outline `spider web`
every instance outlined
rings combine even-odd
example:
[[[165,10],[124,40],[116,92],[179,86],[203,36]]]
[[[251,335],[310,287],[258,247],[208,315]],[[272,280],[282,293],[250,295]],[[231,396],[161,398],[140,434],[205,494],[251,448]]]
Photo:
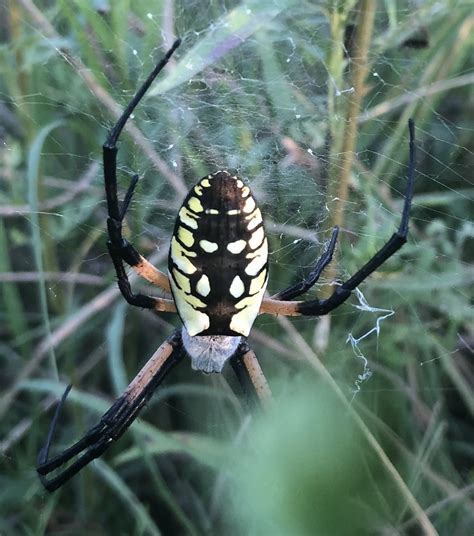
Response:
[[[326,14],[320,5],[289,11],[290,3],[267,3],[230,6],[210,18],[207,10],[197,15],[191,27],[175,28],[184,41],[173,66],[155,85],[136,113],[145,133],[169,168],[183,179],[188,187],[202,176],[217,169],[232,169],[249,182],[266,215],[266,229],[271,235],[271,293],[307,274],[324,247],[332,223],[331,215],[338,200],[331,196],[331,182],[338,179],[342,152],[329,152],[330,138],[328,93],[335,99],[336,125],[344,125],[344,103],[354,90],[349,76],[337,78],[327,52],[334,41],[328,29]],[[407,110],[428,110],[429,117],[418,124],[417,189],[422,199],[414,198],[411,243],[389,263],[387,271],[371,278],[367,284],[380,306],[396,309],[411,302],[419,281],[428,281],[422,292],[435,294],[436,307],[446,309],[446,300],[456,302],[455,309],[467,307],[467,286],[446,283],[452,278],[467,282],[473,277],[463,250],[472,236],[472,227],[466,220],[466,211],[459,217],[456,205],[465,207],[473,193],[467,171],[470,148],[461,142],[473,128],[452,114],[440,104],[443,85],[465,85],[470,74],[463,63],[443,72],[441,80],[418,76],[434,62],[433,53],[404,46],[404,38],[425,36],[423,26],[413,23],[406,9],[395,12],[379,14],[369,55],[368,94],[361,107],[353,171],[350,175],[340,249],[337,253],[337,273],[324,274],[316,289],[319,294],[332,290],[335,278],[346,279],[376,251],[398,226],[406,176],[407,156],[407,129],[398,122]],[[139,172],[143,178],[130,211],[139,219],[134,236],[155,242],[158,233],[165,248],[180,200],[139,151],[126,151],[121,156],[124,173]],[[146,55],[123,41],[138,79],[142,80],[163,48],[153,47]],[[370,333],[374,318],[363,314],[341,323],[348,334],[355,327]],[[150,12],[146,15],[147,28],[166,37],[161,25]],[[434,18],[441,17],[434,4],[425,3],[414,19],[429,11]],[[297,327],[307,332],[315,326],[314,319],[296,319]],[[131,94],[113,88],[116,100],[126,102]],[[256,327],[266,330],[274,320],[261,318]],[[371,340],[371,359],[377,359],[377,340]],[[440,244],[451,241],[457,253],[444,249]],[[334,313],[335,318],[350,316],[343,308]],[[423,330],[423,321],[414,313],[419,328]],[[342,72],[350,68],[347,57]],[[176,21],[185,12],[176,11]],[[425,232],[430,246],[426,252]],[[441,284],[447,292],[437,292]]]
[[[300,6],[290,0],[289,1],[232,3],[202,9],[192,3],[164,10],[161,17],[142,6],[128,18],[129,30],[125,35],[108,30],[114,49],[106,49],[94,40],[88,49],[97,52],[100,69],[89,68],[117,103],[124,106],[160,56],[177,33],[184,41],[167,71],[160,76],[135,113],[137,124],[166,173],[159,172],[150,155],[125,134],[122,138],[119,160],[123,192],[132,173],[139,173],[141,179],[130,208],[130,237],[152,251],[165,252],[183,192],[201,177],[218,169],[231,169],[248,181],[266,216],[266,227],[271,236],[271,276],[269,290],[271,294],[308,273],[323,248],[333,224],[332,215],[339,200],[334,194],[343,155],[334,138],[344,131],[347,100],[355,91],[350,79],[351,26],[357,20],[358,10],[351,11],[343,43],[337,43],[328,25],[328,12],[323,4]],[[378,294],[375,303],[397,310],[398,304],[415,304],[414,289],[436,294],[435,307],[443,313],[452,306],[461,316],[468,311],[467,285],[473,278],[464,250],[473,233],[467,210],[473,194],[467,169],[473,154],[468,140],[473,128],[463,115],[442,104],[442,98],[452,87],[461,95],[473,74],[463,56],[450,67],[430,76],[438,61],[433,47],[418,49],[403,45],[407,39],[433,40],[421,22],[427,16],[433,17],[434,33],[450,3],[423,2],[417,11],[407,7],[378,12],[368,59],[367,94],[360,108],[353,168],[348,180],[340,247],[336,253],[337,271],[323,275],[315,290],[319,295],[330,292],[336,280],[349,277],[386,241],[399,224],[407,164],[407,131],[399,118],[420,113],[423,119],[417,122],[417,193],[413,204],[411,243],[389,263],[387,273],[373,276],[366,284]],[[73,98],[62,104],[68,115],[96,124],[96,139],[88,155],[72,153],[60,138],[52,134],[58,152],[80,169],[97,161],[98,148],[112,122],[106,108],[94,106],[91,95],[73,91]],[[97,197],[63,205],[60,211],[47,211],[59,236],[65,236],[78,224],[88,231],[91,213],[101,201],[102,179],[97,173],[93,183]],[[317,321],[305,318],[294,322],[308,334],[316,326],[313,338],[317,348],[327,350],[327,340],[320,340]],[[349,334],[357,321],[370,327],[371,318],[353,317],[347,324],[347,309],[341,308],[332,315],[342,318],[341,327]],[[57,97],[39,92],[26,98],[28,104],[58,106]],[[82,266],[100,275],[99,257],[91,255]],[[257,327],[268,328],[274,321],[266,317],[259,320]],[[461,9],[457,14],[459,36],[464,32]],[[331,46],[343,50],[335,66]],[[63,43],[57,42],[50,53],[59,52]],[[91,31],[99,39],[100,24]],[[55,284],[47,286],[54,298]],[[418,328],[423,329],[423,320],[417,317]],[[107,15],[108,5],[98,7]]]

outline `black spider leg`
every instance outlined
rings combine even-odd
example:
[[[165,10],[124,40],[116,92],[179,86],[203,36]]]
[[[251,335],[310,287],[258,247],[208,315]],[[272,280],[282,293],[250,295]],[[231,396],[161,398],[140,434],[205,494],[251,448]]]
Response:
[[[249,350],[249,346],[246,340],[243,340],[232,357],[230,359],[230,363],[244,395],[245,404],[249,410],[255,409],[260,407],[260,400],[252,381],[242,359],[243,355]]]
[[[109,240],[107,246],[115,268],[118,280],[118,284],[122,294],[129,304],[145,308],[154,309],[156,300],[148,296],[133,293],[122,261],[124,261],[131,266],[136,266],[140,261],[140,256],[136,249],[127,240],[122,237],[122,224],[138,180],[138,175],[134,175],[120,207],[117,194],[117,154],[118,150],[117,143],[120,135],[127,121],[156,77],[167,64],[172,55],[181,43],[180,39],[177,39],[162,60],[158,63],[134,96],[115,125],[110,131],[103,146],[104,177],[108,212],[109,216],[107,222]]]
[[[339,228],[335,226],[332,232],[330,240],[325,250],[321,256],[317,261],[313,270],[300,282],[290,286],[271,297],[274,299],[285,301],[293,300],[295,298],[305,293],[318,281],[321,274],[331,261],[333,256],[339,232]]]
[[[153,357],[132,382],[124,393],[113,404],[101,418],[99,422],[94,426],[78,441],[60,454],[49,460],[49,452],[52,440],[61,411],[71,387],[67,387],[56,409],[49,431],[46,444],[39,452],[37,462],[37,471],[43,486],[50,492],[59,488],[93,460],[101,456],[108,447],[122,435],[133,422],[165,377],[183,357],[180,333],[178,329],[164,344],[169,344],[172,348],[168,357],[164,356],[165,361],[160,365],[156,373],[151,375],[147,374],[147,368]],[[66,464],[78,455],[81,455],[57,475],[48,480],[47,475]]]
[[[302,302],[297,306],[297,312],[303,315],[325,315],[347,300],[351,293],[356,288],[371,274],[376,270],[389,258],[403,246],[407,240],[411,205],[413,195],[415,172],[415,132],[413,119],[409,119],[408,123],[409,129],[409,155],[408,178],[405,195],[405,199],[399,228],[378,252],[360,269],[348,280],[337,287],[333,293],[329,298],[321,300],[316,299]]]

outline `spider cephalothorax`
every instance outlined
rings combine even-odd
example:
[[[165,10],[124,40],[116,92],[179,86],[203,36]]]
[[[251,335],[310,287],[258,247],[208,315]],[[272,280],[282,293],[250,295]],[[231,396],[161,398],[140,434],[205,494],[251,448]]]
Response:
[[[70,389],[65,391],[51,424],[46,444],[39,453],[37,470],[46,489],[53,491],[62,485],[92,460],[102,454],[130,425],[169,371],[181,360],[184,350],[191,358],[193,368],[205,372],[220,372],[227,360],[231,363],[244,392],[250,397],[263,402],[272,396],[254,353],[245,341],[258,313],[292,316],[299,315],[318,316],[327,314],[346,301],[354,290],[406,242],[414,180],[415,149],[413,120],[409,120],[410,150],[407,187],[400,225],[398,229],[372,258],[351,277],[337,285],[329,298],[291,301],[307,292],[317,281],[325,267],[331,262],[339,231],[335,227],[326,248],[307,277],[270,298],[264,297],[268,276],[268,246],[261,213],[247,185],[226,171],[218,171],[202,179],[191,189],[179,211],[171,240],[168,266],[169,277],[149,263],[122,235],[122,224],[139,178],[134,176],[121,204],[117,198],[117,144],[120,134],[133,111],[155,78],[167,63],[179,44],[178,39],[147,78],[110,132],[103,147],[104,175],[108,214],[107,227],[109,239],[107,244],[122,295],[130,305],[162,312],[178,312],[184,326],[165,340],[126,389],[99,421],[84,437],[56,457],[49,459],[49,450],[61,407]],[[132,267],[139,275],[165,292],[173,294],[167,299],[133,292],[123,263]],[[58,468],[60,474],[48,478]]]

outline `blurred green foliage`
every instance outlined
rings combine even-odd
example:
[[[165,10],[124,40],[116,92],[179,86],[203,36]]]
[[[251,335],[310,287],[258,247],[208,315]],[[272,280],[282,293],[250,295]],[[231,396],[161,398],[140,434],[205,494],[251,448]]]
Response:
[[[472,3],[443,0],[377,2],[368,58],[369,70],[361,107],[337,261],[338,277],[349,276],[376,251],[399,225],[408,153],[407,118],[414,117],[417,127],[417,180],[408,245],[360,287],[371,307],[396,311],[365,339],[382,313],[359,309],[356,295],[327,319],[260,317],[250,338],[275,395],[275,408],[250,418],[230,370],[218,377],[197,375],[184,362],[158,391],[137,424],[109,452],[54,495],[43,492],[34,470],[36,454],[45,440],[53,401],[70,381],[74,384],[54,445],[60,451],[97,420],[177,323],[175,316],[157,316],[126,306],[120,298],[105,246],[105,210],[100,148],[118,105],[123,108],[176,34],[184,39],[175,59],[134,113],[139,134],[122,136],[119,155],[122,192],[135,171],[141,179],[127,219],[126,234],[140,250],[165,271],[168,241],[184,188],[216,169],[229,167],[248,179],[264,213],[271,244],[271,294],[302,277],[312,267],[328,235],[337,200],[331,193],[339,183],[347,106],[352,94],[350,28],[360,23],[370,2],[216,1],[3,0],[0,4],[0,367],[0,534],[259,534],[264,535],[431,534],[416,518],[422,511],[439,535],[464,536],[474,532],[474,439],[472,270],[473,36]],[[334,281],[327,273],[310,296],[328,294]],[[358,381],[365,367],[360,355],[368,359],[371,379]],[[349,333],[360,339],[357,355],[347,342]],[[401,477],[400,484],[386,459],[390,459]]]
[[[372,456],[363,449],[363,441],[350,416],[328,387],[317,381],[310,382],[300,379],[295,381],[295,392],[281,397],[269,413],[254,420],[251,424],[248,434],[250,446],[241,449],[241,453],[231,470],[237,481],[237,491],[233,498],[238,514],[238,519],[243,521],[242,534],[364,534],[369,526],[375,526],[375,494],[369,490],[375,491],[382,483],[379,474],[370,474]]]

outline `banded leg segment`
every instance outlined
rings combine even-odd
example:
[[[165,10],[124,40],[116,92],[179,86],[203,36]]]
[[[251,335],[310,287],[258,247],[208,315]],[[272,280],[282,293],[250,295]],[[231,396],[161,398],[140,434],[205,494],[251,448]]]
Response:
[[[251,401],[253,405],[260,405],[267,408],[270,404],[272,399],[272,394],[269,386],[255,354],[250,348],[245,340],[240,345],[237,351],[231,359],[231,364],[243,391],[247,398]]]
[[[123,297],[130,305],[165,312],[176,312],[176,307],[174,301],[169,299],[154,297],[142,294],[137,294],[133,293],[120,253],[113,247],[109,241],[107,244],[110,256],[113,262],[116,272],[118,285]]]
[[[277,315],[294,316],[302,315],[315,316],[326,315],[347,300],[351,294],[359,285],[402,247],[407,241],[411,205],[413,196],[415,173],[415,138],[414,123],[411,118],[408,123],[409,129],[409,153],[408,176],[405,194],[405,199],[399,228],[371,259],[350,278],[337,287],[329,298],[303,301],[281,301],[277,299],[268,299],[263,301],[260,312]]]
[[[70,390],[70,385],[66,390],[57,408],[50,427],[46,444],[39,452],[37,470],[43,485],[48,491],[53,491],[60,487],[94,459],[101,456],[103,452],[127,430],[165,377],[182,358],[181,345],[181,337],[178,331],[162,344],[130,384],[125,391],[102,417],[98,423],[93,427],[76,443],[52,459],[48,459],[52,440],[62,407]],[[59,474],[48,479],[49,474],[75,459],[71,464],[62,470]]]
[[[130,304],[151,309],[156,309],[156,299],[144,295],[132,293],[126,272],[123,266],[124,261],[135,269],[138,274],[169,293],[170,289],[168,279],[166,275],[155,268],[139,254],[137,250],[122,235],[122,224],[138,181],[138,175],[134,175],[125,195],[123,203],[119,203],[117,192],[117,143],[120,135],[128,119],[156,77],[165,66],[180,43],[179,38],[156,66],[139,89],[109,133],[106,141],[103,146],[104,177],[108,212],[109,216],[107,222],[109,240],[107,245],[114,264],[119,282],[119,287],[124,297]],[[118,268],[121,263],[123,268]]]

